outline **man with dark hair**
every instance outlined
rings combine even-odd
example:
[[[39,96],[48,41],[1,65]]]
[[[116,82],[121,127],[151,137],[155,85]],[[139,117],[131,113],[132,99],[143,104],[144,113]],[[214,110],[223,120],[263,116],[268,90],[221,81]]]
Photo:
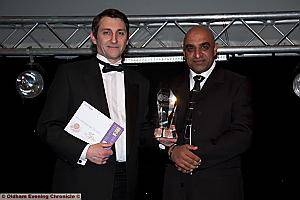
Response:
[[[115,9],[107,9],[105,10],[96,16],[94,18],[92,24],[92,32],[94,36],[96,36],[98,32],[99,26],[99,22],[104,16],[112,18],[118,18],[122,20],[125,24],[127,34],[127,38],[129,38],[129,22],[127,16],[123,13]]]
[[[66,193],[82,193],[82,199],[89,200],[134,200],[137,193],[136,189],[137,181],[137,160],[139,139],[142,129],[145,130],[149,85],[148,81],[138,73],[123,66],[122,61],[122,56],[127,45],[129,36],[129,25],[127,17],[121,12],[115,9],[107,9],[94,18],[92,25],[91,39],[97,50],[97,55],[91,58],[60,66],[49,89],[44,108],[38,122],[37,130],[42,139],[48,144],[58,157],[55,168],[53,183],[53,192]],[[63,130],[83,101],[87,102],[123,127],[124,131],[115,144],[101,142],[94,144],[88,144]]]

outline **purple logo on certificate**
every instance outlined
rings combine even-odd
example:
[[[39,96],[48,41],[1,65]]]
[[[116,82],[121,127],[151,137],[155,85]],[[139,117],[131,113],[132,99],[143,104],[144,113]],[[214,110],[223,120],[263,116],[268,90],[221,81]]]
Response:
[[[124,130],[124,128],[123,128],[117,124],[115,123],[113,123],[101,141],[102,142],[113,143],[117,142],[116,141],[122,133]]]

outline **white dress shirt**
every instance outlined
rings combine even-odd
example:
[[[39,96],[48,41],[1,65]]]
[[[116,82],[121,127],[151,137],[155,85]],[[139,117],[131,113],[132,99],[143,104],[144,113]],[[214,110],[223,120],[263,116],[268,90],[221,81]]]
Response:
[[[118,72],[114,71],[103,73],[102,72],[103,65],[99,64],[100,69],[102,74],[104,88],[108,105],[110,116],[111,119],[124,128],[123,132],[115,143],[116,159],[119,162],[126,162],[126,120],[125,97],[125,91],[124,76],[124,72]],[[83,151],[79,160],[78,164],[84,165],[87,162],[86,155],[87,150],[90,145],[87,145]],[[111,64],[106,58],[99,54],[97,54],[97,58],[107,63]],[[121,64],[121,60],[118,62],[111,65],[117,65]]]
[[[214,61],[211,67],[207,71],[200,73],[202,74],[197,74],[193,71],[190,69],[189,77],[190,83],[190,91],[192,90],[195,83],[194,79],[193,78],[194,76],[199,75],[203,76],[205,78],[200,84],[200,86],[201,90],[206,81],[209,76],[215,67],[216,63],[215,61]]]

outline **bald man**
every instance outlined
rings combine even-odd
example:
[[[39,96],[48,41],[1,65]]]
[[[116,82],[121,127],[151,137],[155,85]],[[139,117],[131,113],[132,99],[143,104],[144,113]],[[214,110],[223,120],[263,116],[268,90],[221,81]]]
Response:
[[[184,73],[177,77],[169,83],[178,100],[178,104],[176,116],[176,128],[178,136],[178,141],[168,148],[168,153],[170,161],[166,168],[163,193],[163,200],[239,200],[243,199],[243,191],[241,165],[241,155],[247,150],[250,145],[252,133],[253,119],[251,92],[249,81],[245,77],[216,66],[215,60],[218,47],[214,40],[213,34],[207,26],[193,26],[186,34],[183,43],[183,53],[186,63]]]

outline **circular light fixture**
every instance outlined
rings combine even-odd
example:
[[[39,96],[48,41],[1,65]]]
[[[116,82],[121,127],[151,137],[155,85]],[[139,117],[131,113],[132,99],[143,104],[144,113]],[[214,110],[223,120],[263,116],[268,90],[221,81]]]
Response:
[[[19,74],[19,75],[16,80],[16,87],[17,91],[21,97],[26,98],[33,98],[37,96],[42,92],[44,85],[44,81],[42,76],[38,71],[34,70],[27,70]]]
[[[300,97],[300,73],[298,73],[295,77],[293,81],[293,90],[295,94],[299,97]]]

